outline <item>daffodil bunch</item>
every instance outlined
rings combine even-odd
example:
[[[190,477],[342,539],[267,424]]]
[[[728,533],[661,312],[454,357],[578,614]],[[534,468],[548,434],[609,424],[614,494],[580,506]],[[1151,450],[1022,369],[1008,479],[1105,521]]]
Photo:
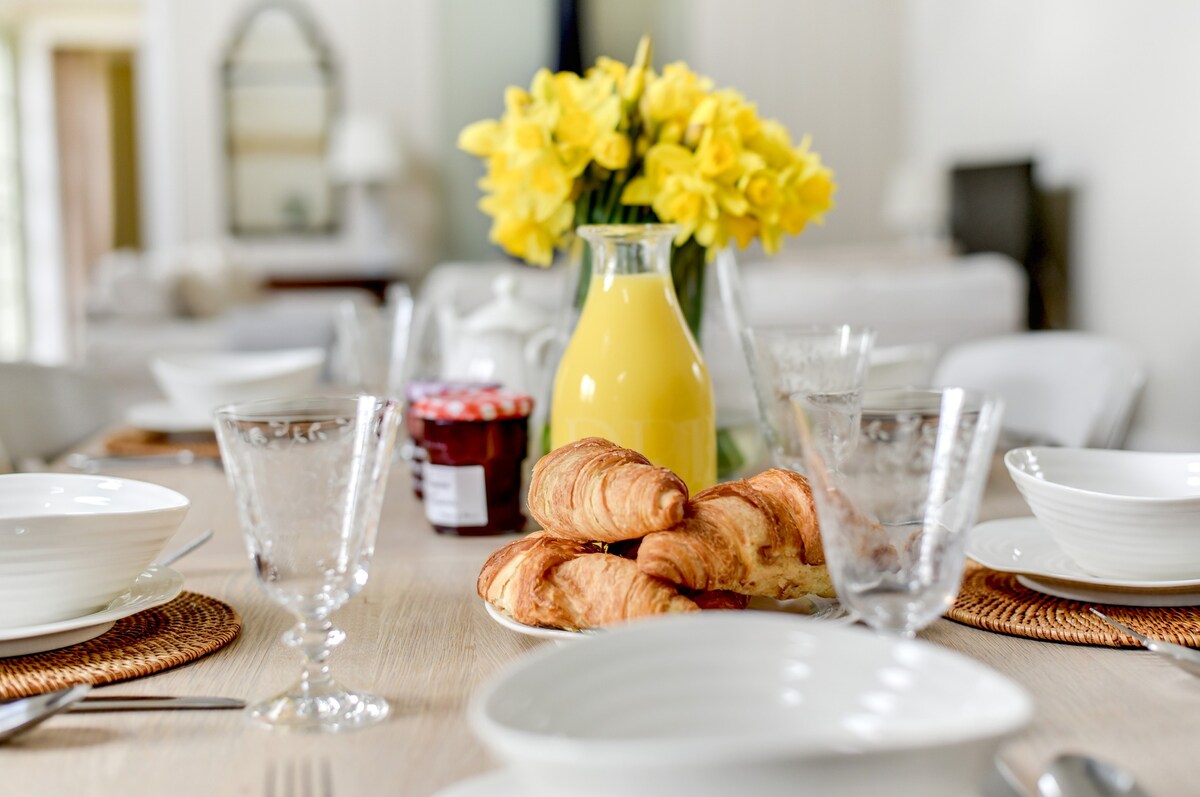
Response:
[[[507,90],[502,118],[474,123],[460,132],[459,148],[486,160],[488,174],[478,183],[485,194],[479,207],[493,219],[489,238],[511,254],[533,264],[549,265],[556,247],[566,244],[574,227],[588,223],[671,222],[681,227],[676,244],[703,248],[709,255],[733,241],[743,249],[757,238],[769,254],[779,250],[783,234],[798,235],[809,222],[819,222],[832,205],[834,179],[805,139],[796,146],[782,123],[759,118],[756,107],[733,89],[714,89],[712,81],[694,73],[683,62],[667,65],[660,75],[649,68],[650,42],[643,39],[632,67],[604,57],[583,76],[539,70],[528,91],[514,86]]]

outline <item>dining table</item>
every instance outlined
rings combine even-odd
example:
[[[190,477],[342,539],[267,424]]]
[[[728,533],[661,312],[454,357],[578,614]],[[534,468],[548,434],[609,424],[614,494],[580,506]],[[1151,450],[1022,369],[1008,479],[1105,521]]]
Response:
[[[61,714],[0,748],[0,795],[58,795],[120,797],[135,795],[270,795],[268,784],[281,767],[327,760],[335,796],[425,797],[458,781],[502,766],[470,731],[466,712],[473,691],[507,665],[549,642],[515,633],[491,620],[476,592],[476,577],[488,555],[515,536],[461,537],[435,534],[412,491],[408,467],[399,462],[391,470],[368,584],[332,618],[348,634],[331,658],[332,672],[344,684],[385,695],[393,706],[390,718],[377,726],[336,734],[288,733],[255,726],[238,710]],[[1200,795],[1200,681],[1148,652],[1025,639],[977,629],[940,618],[919,637],[984,663],[1026,687],[1036,705],[1032,723],[1004,742],[999,755],[1031,795],[1038,773],[1060,752],[1081,752],[1116,763],[1132,772],[1151,797]],[[211,527],[213,540],[173,566],[185,576],[185,589],[219,599],[236,609],[243,621],[240,636],[230,644],[191,663],[149,676],[97,688],[101,695],[206,695],[258,700],[291,684],[300,675],[300,656],[279,641],[294,620],[261,591],[246,552],[231,489],[220,466],[201,461],[167,466],[109,462],[103,473],[155,482],[188,496],[192,508],[168,549]],[[1028,515],[1029,511],[997,458],[980,513],[982,519]]]

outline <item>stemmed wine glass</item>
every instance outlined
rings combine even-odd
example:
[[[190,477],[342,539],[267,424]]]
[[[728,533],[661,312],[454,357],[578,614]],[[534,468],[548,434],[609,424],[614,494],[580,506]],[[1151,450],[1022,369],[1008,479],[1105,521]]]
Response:
[[[803,473],[807,470],[793,406],[798,403],[806,413],[813,443],[820,446],[825,457],[832,461],[842,456],[845,448],[853,444],[857,431],[862,390],[867,377],[875,334],[872,329],[844,324],[765,327],[747,326],[742,331],[743,344],[753,379],[763,433],[768,442],[775,465]]]
[[[950,609],[961,586],[967,533],[975,521],[994,452],[1002,411],[1002,401],[992,396],[956,388],[908,389],[864,391],[860,419],[853,444],[843,447],[836,463],[814,437],[812,414],[800,400],[793,403],[796,430],[808,470],[830,571],[840,602],[876,631],[910,637]]]
[[[215,427],[228,478],[234,492],[248,552],[262,588],[270,598],[297,615],[297,624],[282,637],[285,643],[299,650],[305,662],[300,680],[284,692],[248,708],[251,717],[273,727],[333,731],[368,725],[383,720],[390,710],[384,697],[346,689],[331,678],[327,661],[331,648],[345,640],[345,633],[331,624],[330,615],[361,590],[367,580],[400,412],[397,402],[370,396],[336,398],[279,399],[230,405],[216,410]]]

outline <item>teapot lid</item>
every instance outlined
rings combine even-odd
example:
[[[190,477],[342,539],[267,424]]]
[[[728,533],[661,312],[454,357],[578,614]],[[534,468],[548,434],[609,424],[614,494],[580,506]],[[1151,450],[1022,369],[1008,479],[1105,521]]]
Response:
[[[503,332],[511,332],[522,336],[526,336],[548,325],[546,314],[539,306],[521,300],[516,296],[517,278],[514,274],[501,274],[494,279],[492,284],[495,295],[493,299],[464,320],[463,327],[466,331],[474,333]]]

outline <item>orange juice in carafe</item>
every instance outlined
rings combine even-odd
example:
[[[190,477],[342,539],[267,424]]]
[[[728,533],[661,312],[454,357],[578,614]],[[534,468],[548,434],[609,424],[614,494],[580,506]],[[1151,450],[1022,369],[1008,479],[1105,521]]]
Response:
[[[670,277],[669,258],[674,228],[668,225],[614,225],[580,228],[579,233],[590,242],[594,265],[591,283],[579,322],[559,365],[551,405],[551,442],[554,448],[584,437],[599,436],[643,453],[652,463],[671,469],[684,480],[692,494],[716,482],[715,409],[709,371],[680,311]]]

